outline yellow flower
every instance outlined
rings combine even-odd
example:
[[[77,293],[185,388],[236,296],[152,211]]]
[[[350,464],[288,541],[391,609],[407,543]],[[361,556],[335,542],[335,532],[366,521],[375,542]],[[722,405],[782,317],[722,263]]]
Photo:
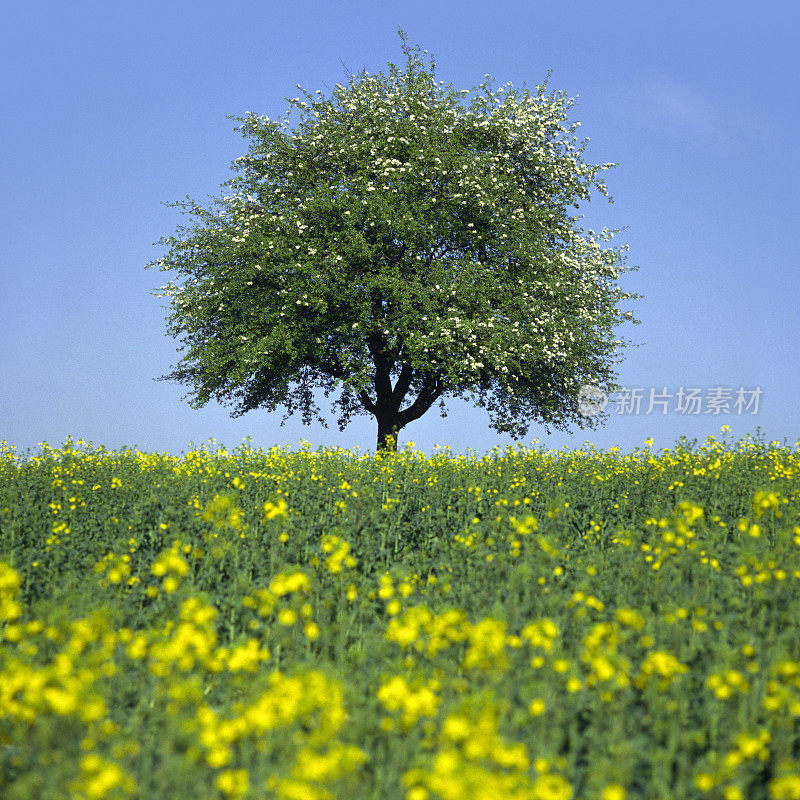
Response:
[[[457,742],[462,741],[468,737],[471,731],[471,726],[469,720],[462,716],[458,715],[451,715],[445,721],[442,726],[442,735],[449,740]]]
[[[279,516],[286,516],[287,504],[285,500],[280,499],[276,505],[268,501],[264,503],[262,516],[264,520],[268,520],[273,519]]]
[[[729,698],[732,693],[732,688],[728,685],[724,685],[717,687],[714,691],[716,697],[723,700]]]
[[[94,753],[90,753],[81,758],[80,763],[81,770],[88,773],[97,771],[101,769],[103,764],[102,760],[98,754]]]
[[[546,705],[544,700],[540,698],[535,698],[537,699],[532,700],[528,708],[529,713],[534,716],[539,716],[543,714],[546,709]]]
[[[779,494],[772,492],[756,491],[753,496],[752,505],[756,518],[760,518],[768,509],[772,509],[776,517],[780,518],[782,515],[779,509],[781,502],[781,498]]]
[[[270,658],[270,654],[269,650],[260,648],[256,639],[249,639],[246,644],[238,646],[233,650],[228,658],[228,668],[231,672],[244,671],[253,672],[257,671],[259,663]]]
[[[291,609],[282,609],[278,615],[278,622],[282,625],[286,626],[290,626],[294,624],[297,619],[297,615],[295,611]]]
[[[550,619],[545,618],[530,624],[523,628],[520,635],[529,640],[532,646],[542,648],[549,651],[552,647],[552,642],[558,634],[558,630],[556,626]]]
[[[232,758],[232,753],[229,747],[225,745],[216,745],[207,753],[206,760],[209,765],[213,767],[220,767],[229,763]]]
[[[215,784],[222,792],[232,797],[238,797],[245,794],[249,786],[249,778],[247,770],[243,769],[237,770],[225,770],[218,775]]]
[[[307,593],[310,591],[311,585],[308,576],[301,572],[297,572],[290,574],[281,573],[274,577],[270,584],[270,591],[277,597],[301,591]]]
[[[23,635],[23,629],[18,625],[8,625],[3,634],[5,639],[12,642],[21,642]],[[21,615],[21,607],[17,604],[13,604],[14,607],[9,610],[10,603],[0,609],[5,612],[2,616],[7,619],[15,618]],[[12,612],[17,614],[14,618],[10,616]],[[18,609],[20,613],[16,613]]]
[[[470,646],[464,655],[464,667],[469,668],[479,667],[486,668],[503,668],[507,666],[508,662],[505,650],[506,640],[504,621],[487,618],[469,627],[468,632]]]
[[[702,508],[687,501],[681,501],[678,505],[678,507],[681,511],[687,523],[691,525],[699,518],[703,516],[704,512]]]
[[[69,716],[78,708],[78,698],[75,694],[59,688],[54,687],[50,687],[42,691],[42,696],[47,702],[55,713],[64,716]]]
[[[645,618],[635,610],[622,608],[624,609],[618,609],[615,613],[616,618],[619,622],[636,630],[641,630],[645,625]]]
[[[431,687],[423,687],[415,691],[410,688],[402,676],[395,676],[377,690],[377,696],[380,702],[390,711],[403,710],[402,725],[407,728],[414,724],[420,716],[435,716],[437,711],[440,700]]]
[[[241,528],[243,513],[241,509],[236,506],[231,498],[225,495],[218,495],[209,501],[204,511],[198,514],[204,521],[209,522],[215,527],[222,527],[229,526],[235,529]]]
[[[782,777],[771,780],[769,784],[770,797],[776,800],[800,800],[800,777],[796,775],[786,775]]]
[[[712,775],[705,773],[700,773],[695,776],[694,782],[696,787],[702,791],[709,791],[714,785],[715,781]]]
[[[301,779],[318,783],[337,780],[353,770],[368,758],[366,753],[356,746],[335,744],[326,753],[319,753],[308,750],[301,750],[298,754],[296,763],[292,771],[293,776]]]
[[[325,790],[318,788],[307,782],[287,779],[282,779],[275,788],[278,797],[282,798],[282,800],[328,800],[330,794]],[[267,788],[273,788],[271,782],[268,781]]]
[[[663,677],[670,677],[675,673],[683,673],[688,671],[688,667],[680,663],[674,655],[661,651],[654,651],[649,653],[642,666],[643,673],[655,673]]]
[[[389,710],[396,710],[400,708],[409,691],[406,681],[402,676],[395,676],[379,688],[376,695],[379,701]]]
[[[147,648],[147,641],[146,636],[140,633],[131,641],[126,650],[128,657],[134,660],[140,660],[145,657]]]
[[[304,632],[307,638],[311,640],[317,639],[320,633],[320,629],[317,623],[312,621],[308,621],[304,627]]]
[[[81,758],[81,770],[84,774],[80,782],[81,796],[94,800],[99,800],[107,796],[115,787],[120,786],[128,793],[135,791],[136,785],[134,780],[129,776],[116,764],[103,760],[97,754],[91,753]]]
[[[615,671],[613,664],[608,659],[603,656],[598,656],[592,659],[591,664],[592,669],[597,677],[601,681],[607,681],[614,677]]]
[[[102,697],[94,696],[83,701],[80,708],[79,713],[80,718],[85,722],[94,722],[102,718],[107,712],[107,708],[105,702]]]
[[[600,800],[625,800],[626,794],[624,787],[617,783],[607,785],[601,794]],[[649,440],[651,444],[653,440]]]

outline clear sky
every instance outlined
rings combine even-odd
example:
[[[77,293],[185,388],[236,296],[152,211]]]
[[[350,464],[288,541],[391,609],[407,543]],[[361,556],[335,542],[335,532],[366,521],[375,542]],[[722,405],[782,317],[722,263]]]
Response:
[[[519,0],[379,3],[353,0],[281,3],[262,0],[101,0],[5,0],[0,29],[0,172],[2,176],[0,258],[3,312],[0,316],[0,438],[24,451],[43,442],[59,447],[68,435],[116,450],[123,446],[179,454],[212,438],[233,450],[248,435],[256,447],[300,445],[375,449],[375,420],[363,415],[340,433],[328,400],[319,397],[330,424],[303,426],[298,415],[280,427],[283,412],[254,411],[232,420],[229,408],[213,404],[196,411],[183,400],[187,387],[152,379],[170,371],[180,357],[177,341],[166,335],[166,301],[151,296],[171,275],[143,267],[165,250],[152,244],[190,219],[161,204],[189,197],[207,206],[248,146],[227,116],[253,111],[275,119],[286,115],[297,85],[326,97],[352,73],[389,74],[388,62],[406,68],[398,27],[435,58],[437,80],[456,90],[477,88],[487,73],[500,86],[534,90],[552,68],[549,87],[580,97],[571,114],[590,141],[584,157],[592,163],[617,162],[604,176],[615,203],[598,196],[581,208],[583,228],[627,228],[614,241],[630,243],[629,264],[640,268],[622,277],[622,288],[646,297],[628,305],[643,323],[618,330],[642,346],[628,349],[618,372],[621,385],[642,391],[639,414],[613,401],[606,426],[550,435],[534,424],[522,442],[552,446],[636,449],[652,436],[655,448],[672,447],[681,435],[702,441],[728,424],[735,440],[759,427],[768,440],[800,440],[798,356],[800,169],[795,140],[800,122],[798,31],[800,8],[794,2],[584,2]],[[434,408],[401,432],[399,441],[431,454],[437,445],[483,453],[513,440],[490,429],[487,411],[451,399],[446,420]],[[715,386],[730,390],[730,413],[709,414]],[[733,407],[738,389],[760,392],[757,412]],[[678,410],[678,395],[697,388],[700,414]],[[649,410],[650,390],[672,396]],[[303,118],[292,109],[290,125]]]

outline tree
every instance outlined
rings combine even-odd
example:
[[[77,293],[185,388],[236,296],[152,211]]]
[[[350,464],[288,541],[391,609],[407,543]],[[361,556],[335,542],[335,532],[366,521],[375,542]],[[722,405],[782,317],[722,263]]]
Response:
[[[207,211],[189,199],[172,204],[197,219],[194,225],[156,243],[171,247],[167,255],[147,265],[179,273],[155,295],[171,297],[168,332],[189,349],[173,372],[157,380],[174,380],[192,386],[190,406],[202,407],[212,398],[235,407],[232,417],[260,407],[287,409],[282,421],[301,410],[304,424],[321,417],[312,392],[321,387],[326,398],[339,386],[339,428],[343,431],[353,414],[371,414],[377,421],[379,450],[396,447],[396,434],[438,402],[446,417],[445,396],[469,397],[488,412],[494,429],[522,438],[532,420],[564,430],[572,422],[594,428],[605,416],[581,417],[577,391],[587,383],[607,392],[615,390],[613,366],[625,341],[614,338],[614,326],[638,319],[616,307],[619,300],[637,298],[616,286],[627,246],[602,248],[618,231],[584,232],[566,209],[589,197],[592,186],[612,201],[597,174],[615,164],[589,165],[580,158],[586,145],[573,136],[580,123],[565,124],[573,101],[560,92],[510,93],[501,106],[486,81],[467,112],[455,102],[470,91],[438,93],[433,56],[429,74],[399,28],[409,67],[405,74],[390,63],[391,76],[349,75],[349,87],[336,86],[331,99],[285,100],[309,113],[296,135],[285,134],[286,125],[248,111],[235,129],[251,141],[248,154],[232,162],[237,176],[221,185],[229,191]]]

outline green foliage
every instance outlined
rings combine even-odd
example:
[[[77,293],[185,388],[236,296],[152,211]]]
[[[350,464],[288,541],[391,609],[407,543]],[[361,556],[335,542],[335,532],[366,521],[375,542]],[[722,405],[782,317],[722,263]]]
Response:
[[[378,447],[438,401],[444,416],[444,397],[468,397],[487,409],[495,429],[522,437],[533,420],[562,430],[572,423],[593,428],[606,417],[585,418],[578,411],[577,392],[584,383],[612,392],[616,387],[613,368],[626,341],[615,338],[615,326],[635,318],[617,304],[638,297],[617,287],[627,246],[602,248],[618,231],[583,231],[569,211],[594,190],[609,197],[598,174],[614,164],[590,165],[583,160],[585,145],[574,136],[580,124],[567,122],[574,101],[541,85],[534,93],[492,92],[487,81],[466,112],[457,101],[470,90],[439,92],[434,75],[404,44],[409,69],[403,74],[391,63],[391,77],[362,75],[346,88],[338,84],[331,99],[289,100],[307,114],[295,135],[284,132],[288,125],[248,112],[237,129],[250,141],[249,153],[232,164],[238,176],[222,185],[227,193],[208,210],[191,201],[175,203],[196,220],[195,224],[157,242],[171,249],[150,265],[178,273],[156,296],[170,298],[169,330],[188,350],[168,379],[188,384],[193,408],[214,400],[234,406],[234,417],[259,407],[303,412],[303,423],[324,422],[312,393],[340,388],[338,425],[342,431],[353,414],[372,414],[378,423]]]

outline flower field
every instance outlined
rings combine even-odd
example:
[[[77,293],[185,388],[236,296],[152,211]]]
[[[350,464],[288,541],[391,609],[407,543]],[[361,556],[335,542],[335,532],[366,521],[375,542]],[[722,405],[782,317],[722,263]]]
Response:
[[[800,450],[750,437],[735,443],[711,438],[661,451],[498,449],[485,456],[425,455],[412,448],[379,456],[341,450],[254,450],[247,442],[230,453],[211,444],[178,457],[74,442],[32,456],[0,444],[0,795],[4,800],[211,799],[357,800],[800,800]]]

